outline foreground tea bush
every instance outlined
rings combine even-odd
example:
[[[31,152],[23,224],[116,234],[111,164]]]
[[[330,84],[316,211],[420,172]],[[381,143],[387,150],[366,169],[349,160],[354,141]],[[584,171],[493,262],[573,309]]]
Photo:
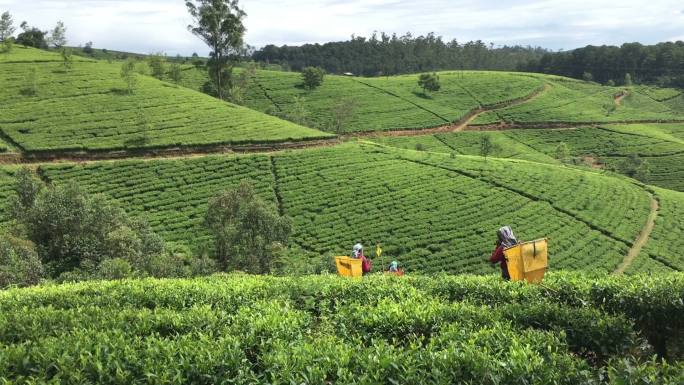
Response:
[[[332,276],[286,278],[222,275],[190,280],[140,280],[104,281],[0,291],[0,383],[124,384],[161,383],[173,384],[262,383],[285,384],[434,384],[457,383],[501,384],[607,384],[646,383],[681,384],[684,368],[676,349],[669,350],[669,364],[652,357],[653,349],[643,338],[666,331],[672,336],[682,332],[684,309],[684,277],[681,273],[651,277],[590,279],[580,274],[550,274],[544,287],[502,282],[494,277],[460,276],[408,277],[401,279],[373,275],[362,280],[347,280]]]

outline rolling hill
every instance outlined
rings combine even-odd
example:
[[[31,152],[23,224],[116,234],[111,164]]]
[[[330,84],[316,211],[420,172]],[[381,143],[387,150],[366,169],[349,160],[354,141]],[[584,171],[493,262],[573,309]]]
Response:
[[[462,121],[476,112],[483,112],[474,119],[472,125],[536,125],[612,123],[649,121],[654,122],[684,122],[684,109],[677,105],[683,92],[673,89],[662,89],[645,86],[613,87],[550,75],[485,71],[459,71],[439,72],[441,90],[425,94],[418,86],[416,75],[368,78],[327,75],[321,87],[311,91],[303,89],[300,73],[256,70],[245,96],[245,106],[285,117],[291,117],[296,106],[295,97],[300,98],[300,103],[308,113],[307,125],[321,129],[329,129],[333,102],[346,98],[355,100],[356,108],[344,131],[348,132],[417,129],[436,127]],[[206,73],[193,67],[185,67],[186,78],[181,84],[199,91],[207,80]]]
[[[218,155],[183,159],[107,161],[82,164],[64,163],[39,165],[40,174],[55,184],[75,180],[89,192],[104,194],[119,201],[132,215],[147,215],[152,225],[165,239],[202,248],[209,242],[202,222],[208,199],[222,189],[233,187],[242,179],[251,179],[264,199],[278,204],[282,211],[294,218],[296,227],[290,245],[307,255],[325,259],[338,254],[344,255],[351,244],[360,241],[366,244],[382,243],[388,257],[399,258],[408,269],[428,273],[440,271],[486,273],[492,271],[482,260],[491,250],[494,230],[502,223],[511,224],[523,239],[552,238],[553,268],[611,272],[620,264],[645,224],[650,211],[651,191],[619,175],[579,168],[512,159],[488,158],[398,149],[369,143],[346,143],[329,148],[290,151],[261,155],[222,156]],[[654,195],[663,202],[656,229],[665,233],[647,244],[642,257],[656,260],[643,265],[648,271],[655,263],[665,270],[680,270],[684,268],[676,255],[662,250],[668,233],[681,234],[677,221],[680,193],[661,194],[659,189]]]
[[[442,90],[425,95],[415,84],[415,76],[372,78],[328,76],[322,87],[310,92],[299,87],[299,74],[258,70],[245,95],[246,106],[287,117],[304,104],[307,125],[328,129],[332,111],[340,100],[351,99],[357,110],[347,128],[347,143],[311,141],[333,135],[287,122],[254,110],[225,103],[201,93],[141,75],[133,94],[128,94],[118,73],[120,64],[77,58],[72,69],[65,70],[56,53],[20,48],[0,62],[0,74],[11,86],[0,91],[0,99],[8,105],[0,118],[0,127],[8,151],[51,156],[77,150],[88,163],[46,162],[35,165],[38,173],[49,183],[76,181],[90,192],[104,194],[120,202],[132,216],[146,216],[154,229],[168,241],[188,244],[196,250],[210,249],[210,239],[201,224],[209,197],[246,179],[252,180],[260,194],[296,220],[291,246],[305,255],[321,259],[345,253],[352,243],[383,244],[388,256],[398,257],[409,270],[431,273],[439,271],[485,273],[492,272],[481,259],[490,252],[493,231],[504,222],[512,225],[524,240],[551,236],[554,268],[613,272],[630,252],[640,254],[626,272],[682,270],[681,260],[664,246],[683,232],[678,223],[681,194],[649,186],[605,170],[636,154],[651,164],[650,184],[673,190],[684,190],[684,143],[682,123],[621,124],[620,120],[678,119],[676,110],[663,107],[681,96],[677,90],[638,86],[627,90],[545,75],[469,71],[440,73]],[[227,145],[226,151],[240,144],[278,143],[310,140],[311,149],[254,154],[201,156],[193,153],[209,146]],[[119,157],[155,155],[144,150],[179,148],[173,159],[98,161],[99,153],[120,150]],[[654,198],[659,204],[653,238],[642,248],[635,249],[634,241],[647,224]],[[0,196],[5,218],[15,164],[0,168]],[[588,166],[569,166],[555,158],[559,143],[567,144],[571,157],[586,160]],[[184,84],[198,88],[205,77],[199,70],[185,68]],[[37,84],[35,96],[18,93],[33,67]],[[573,125],[561,129],[536,126],[544,111],[555,121]],[[479,157],[481,140],[486,134],[497,147],[486,159]],[[597,114],[607,101],[613,106],[609,114]],[[352,131],[361,131],[365,141],[354,142]],[[468,117],[471,125],[453,124]],[[587,116],[604,122],[584,123]],[[538,128],[520,128],[526,122]],[[616,102],[617,92],[626,91]]]
[[[242,107],[219,101],[209,96],[141,75],[137,75],[137,85],[130,95],[120,75],[120,65],[77,58],[70,69],[65,69],[56,53],[18,47],[8,55],[0,55],[0,81],[3,85],[0,95],[0,103],[4,106],[0,115],[0,131],[3,139],[21,151],[33,153],[56,153],[68,151],[99,151],[142,148],[193,147],[228,144],[268,143],[328,138],[329,134],[297,125]]]

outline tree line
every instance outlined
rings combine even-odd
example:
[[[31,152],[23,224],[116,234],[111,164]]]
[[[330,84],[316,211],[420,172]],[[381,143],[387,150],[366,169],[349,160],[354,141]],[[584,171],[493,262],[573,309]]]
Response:
[[[514,70],[523,64],[540,57],[549,51],[541,48],[525,46],[511,46],[495,47],[480,40],[460,43],[456,40],[446,41],[440,36],[430,33],[424,36],[414,36],[410,33],[401,36],[384,33],[375,33],[368,38],[361,36],[352,36],[350,40],[320,44],[308,44],[300,46],[282,46],[268,45],[254,52],[251,57],[254,61],[281,65],[287,69],[299,71],[306,67],[320,67],[333,74],[351,73],[355,75],[370,76],[391,75],[442,70]]]
[[[620,46],[588,46],[565,52],[546,52],[538,58],[534,58],[518,68],[519,70],[559,75],[581,79],[590,78],[597,82],[622,84],[628,73],[631,81],[669,87],[684,87],[684,41],[658,43],[654,45],[643,45],[639,43],[626,43]]]

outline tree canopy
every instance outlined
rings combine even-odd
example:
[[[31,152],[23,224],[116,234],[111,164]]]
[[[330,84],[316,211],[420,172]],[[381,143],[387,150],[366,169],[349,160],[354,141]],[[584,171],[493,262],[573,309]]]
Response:
[[[631,82],[640,83],[649,83],[666,86],[684,87],[684,41],[659,43],[654,45],[643,45],[639,43],[626,43],[620,46],[588,46],[566,52],[546,53],[519,67],[520,70],[559,75],[582,79],[585,73],[590,73],[594,81],[605,84],[609,83],[627,85]]]
[[[208,209],[205,219],[205,224],[214,238],[215,248],[215,254],[224,269],[231,270],[241,270],[253,273],[269,273],[273,266],[277,246],[286,245],[292,228],[292,221],[289,217],[280,215],[275,205],[260,198],[252,184],[243,180],[237,188],[224,191],[210,200]]]
[[[243,24],[243,20],[246,16],[245,12],[239,8],[238,0],[190,0],[185,2],[188,10],[195,23],[188,26],[189,31],[201,39],[211,50],[208,65],[211,79],[215,82],[218,97],[224,100],[224,90],[230,88],[229,81],[232,69],[231,64],[237,60],[244,52],[244,34],[246,30]]]
[[[16,29],[13,25],[13,21],[12,17],[9,12],[6,11],[0,15],[0,42],[4,41],[13,35]]]
[[[318,44],[307,44],[300,46],[282,46],[268,45],[253,53],[252,59],[259,62],[278,64],[300,72],[304,67],[318,66],[330,73],[339,74],[350,72],[356,75],[367,76],[389,75],[444,70],[478,69],[497,70],[514,70],[520,65],[540,57],[548,51],[540,48],[517,46],[495,47],[480,40],[460,43],[456,40],[446,41],[432,33],[422,36],[414,36],[409,33],[400,37],[395,34],[377,33],[370,37],[354,36],[347,41]]]

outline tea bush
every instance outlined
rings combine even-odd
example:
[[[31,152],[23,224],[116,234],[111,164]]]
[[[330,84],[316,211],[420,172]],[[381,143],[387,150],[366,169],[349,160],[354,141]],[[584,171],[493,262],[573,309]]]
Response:
[[[639,338],[655,325],[642,321],[653,318],[661,329],[682,330],[684,275],[677,273],[659,277],[639,276],[632,281],[621,277],[590,278],[580,274],[550,274],[544,287],[505,282],[493,277],[461,276],[408,276],[403,279],[376,275],[356,281],[327,275],[296,278],[260,277],[238,274],[193,279],[100,281],[0,291],[0,380],[10,383],[115,384],[160,383],[181,384],[250,383],[427,384],[460,383],[505,384],[620,384],[643,380],[661,384],[681,384],[684,365],[673,355],[668,363],[650,358],[650,350]]]

